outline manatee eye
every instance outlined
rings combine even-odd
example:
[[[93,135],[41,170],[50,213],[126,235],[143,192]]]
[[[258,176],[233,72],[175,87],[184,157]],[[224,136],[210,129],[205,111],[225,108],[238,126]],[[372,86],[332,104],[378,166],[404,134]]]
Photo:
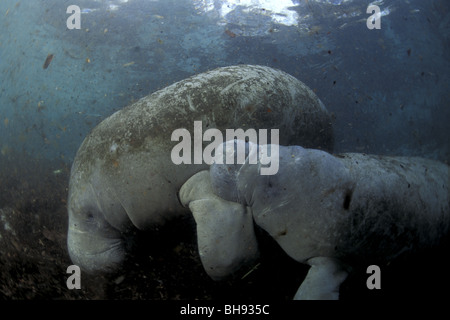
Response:
[[[94,216],[92,212],[90,211],[89,210],[86,214],[86,216],[87,220],[92,221],[94,218]]]
[[[344,196],[343,207],[346,211],[347,210],[349,209],[352,196],[353,190],[347,190]]]

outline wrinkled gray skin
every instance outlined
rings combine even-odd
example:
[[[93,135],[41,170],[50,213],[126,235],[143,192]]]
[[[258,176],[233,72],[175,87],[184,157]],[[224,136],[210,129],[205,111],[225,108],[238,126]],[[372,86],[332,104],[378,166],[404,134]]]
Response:
[[[304,145],[331,151],[333,143],[330,116],[316,95],[300,81],[281,71],[262,66],[240,65],[217,69],[188,78],[147,96],[110,116],[98,125],[85,139],[75,157],[71,172],[68,203],[69,222],[68,233],[68,251],[73,262],[88,272],[113,271],[120,267],[126,256],[124,234],[132,228],[147,229],[163,224],[169,219],[184,214],[189,211],[180,205],[177,194],[182,184],[195,173],[208,167],[204,164],[200,165],[187,164],[173,165],[170,155],[172,148],[180,142],[170,140],[174,129],[185,128],[193,135],[194,120],[203,121],[203,132],[209,128],[228,129],[247,128],[260,129],[279,129],[280,143]]]
[[[195,175],[184,184],[180,192],[180,200],[193,211],[197,224],[200,255],[206,271],[213,279],[220,279],[234,272],[257,257],[256,240],[248,216],[252,215],[254,223],[268,232],[288,255],[302,263],[309,264],[311,268],[294,299],[337,299],[339,295],[339,286],[345,279],[352,265],[369,261],[386,262],[405,252],[436,245],[449,231],[450,220],[449,203],[449,167],[443,163],[421,158],[379,156],[353,153],[333,155],[323,151],[295,146],[279,147],[280,160],[278,173],[274,175],[259,175],[260,164],[248,164],[248,154],[257,150],[258,145],[248,144],[246,164],[212,164],[209,171],[203,171]],[[217,219],[229,219],[219,233],[207,233],[208,229],[217,224]],[[218,255],[223,247],[237,248],[228,254],[226,259]],[[234,230],[244,230],[239,238],[225,238]],[[195,190],[201,184],[208,190],[199,195]],[[206,202],[208,206],[201,206]]]

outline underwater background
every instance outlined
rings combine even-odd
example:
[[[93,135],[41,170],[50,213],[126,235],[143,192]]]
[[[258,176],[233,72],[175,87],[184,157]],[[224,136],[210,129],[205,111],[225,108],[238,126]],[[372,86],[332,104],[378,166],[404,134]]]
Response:
[[[240,64],[259,64],[283,70],[302,81],[314,91],[334,117],[335,152],[355,152],[426,157],[449,163],[450,107],[450,2],[446,0],[385,0],[377,1],[347,0],[117,0],[46,0],[26,1],[0,0],[0,299],[211,299],[225,296],[288,299],[292,297],[305,274],[304,270],[269,243],[270,253],[257,270],[241,281],[214,283],[204,274],[195,249],[192,221],[180,221],[171,226],[179,235],[176,240],[164,233],[145,237],[159,237],[163,248],[145,248],[125,273],[112,279],[83,277],[83,290],[67,290],[65,269],[71,264],[66,247],[67,213],[66,203],[70,167],[78,148],[87,134],[101,121],[116,111],[153,92],[192,75],[219,67]],[[342,297],[356,298],[384,294],[368,292],[363,274],[350,279],[342,287]],[[81,29],[68,29],[66,10],[71,4],[81,7]],[[366,23],[371,14],[365,10],[371,3],[381,8],[381,29],[369,29]],[[407,293],[410,278],[405,276],[388,294]],[[398,278],[405,265],[392,266],[392,277]],[[436,250],[426,257],[438,262],[441,255]],[[414,273],[426,266],[420,265]]]

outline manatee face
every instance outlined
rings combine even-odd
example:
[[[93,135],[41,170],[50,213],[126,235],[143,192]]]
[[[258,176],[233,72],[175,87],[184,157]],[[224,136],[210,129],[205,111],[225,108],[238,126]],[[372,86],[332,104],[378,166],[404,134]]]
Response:
[[[298,146],[276,146],[279,150],[279,171],[273,175],[260,175],[262,163],[250,164],[249,158],[252,153],[257,153],[261,146],[247,143],[247,157],[245,163],[240,165],[230,164],[212,164],[210,168],[211,183],[215,193],[226,200],[237,202],[252,208],[254,221],[274,238],[290,256],[299,261],[303,262],[312,257],[320,255],[334,255],[334,245],[340,235],[338,227],[348,215],[343,205],[345,201],[347,190],[351,190],[353,184],[347,168],[334,156],[320,150],[308,149]],[[239,142],[235,142],[234,153]],[[274,146],[269,146],[269,151]]]
[[[178,201],[177,193],[184,182],[197,172],[209,168],[206,163],[197,164],[187,163],[175,165],[171,158],[171,151],[179,142],[170,140],[175,129],[185,128],[193,136],[194,121],[201,121],[203,133],[209,128],[226,129],[278,129],[281,144],[298,144],[331,150],[333,142],[330,116],[316,95],[300,81],[281,71],[261,66],[241,65],[217,69],[194,76],[156,92],[117,112],[99,124],[87,137],[78,151],[71,172],[69,196],[69,225],[68,244],[72,259],[80,262],[80,268],[104,270],[110,258],[114,265],[123,258],[122,240],[119,235],[131,226],[141,229],[145,229],[164,224],[166,220],[188,212]],[[103,252],[103,259],[97,262],[97,252]],[[203,141],[201,150],[210,143]],[[105,253],[112,253],[111,258]]]
[[[125,252],[120,231],[112,226],[106,219],[99,205],[96,201],[97,197],[94,190],[90,184],[83,190],[77,190],[70,193],[69,217],[68,246],[69,254],[72,260],[76,265],[83,266],[84,270],[88,272],[107,272],[115,270],[125,258]]]

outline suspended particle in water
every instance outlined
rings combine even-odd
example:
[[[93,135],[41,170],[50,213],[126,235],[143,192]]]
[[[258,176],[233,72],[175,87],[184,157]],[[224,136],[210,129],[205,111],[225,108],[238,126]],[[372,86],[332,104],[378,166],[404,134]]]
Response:
[[[54,56],[53,54],[48,54],[48,55],[43,65],[43,69],[47,69],[51,62]]]

